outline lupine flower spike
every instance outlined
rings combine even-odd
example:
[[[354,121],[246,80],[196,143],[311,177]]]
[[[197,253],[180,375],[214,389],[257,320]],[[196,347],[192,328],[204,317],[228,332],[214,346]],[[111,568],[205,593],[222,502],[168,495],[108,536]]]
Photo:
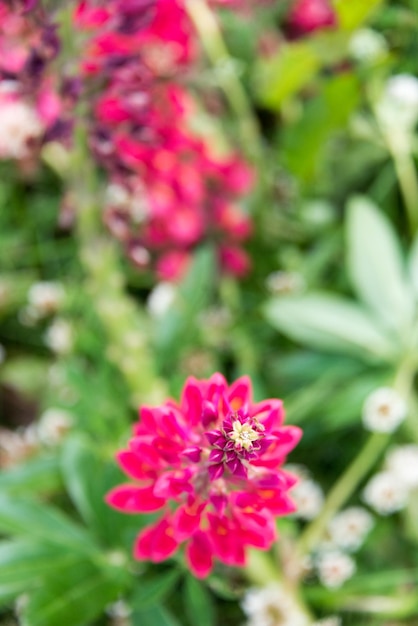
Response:
[[[205,577],[212,571],[214,558],[230,566],[244,566],[246,561],[245,548],[251,546],[267,550],[276,538],[275,517],[291,513],[296,509],[287,492],[297,480],[281,468],[286,456],[298,443],[302,432],[296,427],[283,425],[284,414],[281,400],[272,399],[257,403],[252,401],[251,380],[243,376],[229,387],[223,376],[217,373],[207,380],[187,379],[179,405],[170,399],[157,408],[142,407],[129,447],[116,455],[120,466],[135,482],[116,487],[106,497],[108,505],[126,513],[144,513],[160,511],[162,517],[139,533],[134,546],[134,557],[159,562],[171,557],[184,542],[186,559],[191,570],[199,578]]]

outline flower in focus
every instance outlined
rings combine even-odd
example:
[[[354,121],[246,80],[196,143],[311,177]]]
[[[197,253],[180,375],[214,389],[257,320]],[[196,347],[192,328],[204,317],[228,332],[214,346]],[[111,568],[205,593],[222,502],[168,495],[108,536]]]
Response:
[[[248,619],[245,626],[310,626],[310,621],[306,615],[302,611],[290,594],[277,583],[273,583],[265,587],[249,589],[245,595],[241,604],[243,610]]]
[[[162,511],[157,522],[140,532],[135,543],[134,558],[160,562],[174,554],[182,543],[186,543],[186,559],[191,570],[197,577],[205,577],[212,571],[214,558],[230,566],[244,566],[246,561],[245,548],[251,546],[267,550],[276,538],[275,517],[291,513],[296,509],[288,494],[296,479],[281,467],[287,455],[299,441],[302,432],[296,427],[283,425],[284,414],[281,400],[272,399],[257,403],[252,402],[251,381],[243,376],[229,387],[221,374],[215,374],[207,380],[187,379],[179,405],[171,399],[158,408],[142,407],[129,447],[118,454],[120,467],[136,482],[115,487],[107,496],[107,504],[125,513],[143,513]],[[172,502],[178,506],[173,511]]]
[[[348,550],[357,550],[363,542],[366,536],[373,526],[373,518],[363,507],[351,507],[336,515],[331,521],[328,528],[330,536],[331,542],[340,548]]]
[[[329,550],[319,555],[317,562],[318,577],[323,585],[329,588],[337,588],[339,587],[354,574],[356,568],[355,563],[350,556],[338,550]]]
[[[363,495],[364,501],[378,513],[382,515],[388,515],[402,509],[407,504],[408,491],[393,473],[385,471],[380,472],[373,476],[366,486]]]
[[[406,417],[407,413],[407,406],[404,400],[397,391],[391,388],[382,387],[376,390],[366,398],[363,408],[363,424],[369,430],[376,432],[384,432],[389,433],[394,431]]]

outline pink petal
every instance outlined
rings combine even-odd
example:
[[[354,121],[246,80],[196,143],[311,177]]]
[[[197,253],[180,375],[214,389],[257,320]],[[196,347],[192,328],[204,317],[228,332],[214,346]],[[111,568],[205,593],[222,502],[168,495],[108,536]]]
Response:
[[[252,384],[250,378],[247,376],[243,376],[235,381],[231,386],[229,390],[228,397],[228,401],[233,411],[237,411],[242,408],[244,411],[248,410],[249,405],[251,404],[252,398]]]
[[[105,500],[109,505],[116,509],[125,513],[144,513],[156,511],[162,508],[167,500],[155,496],[153,492],[154,485],[145,488],[127,484],[118,486],[114,488],[106,495]]]
[[[154,562],[161,562],[173,555],[178,547],[178,542],[175,538],[173,528],[165,516],[156,524],[143,530],[137,537],[134,547],[134,558],[139,560],[144,559],[149,559]]]
[[[186,560],[193,574],[198,578],[205,578],[212,571],[213,563],[211,545],[205,534],[201,531],[197,531],[193,536],[187,546],[185,552]]]
[[[192,425],[196,425],[200,422],[202,415],[202,393],[201,388],[198,382],[195,378],[191,377],[187,379],[183,390],[181,402],[181,409],[188,423]]]

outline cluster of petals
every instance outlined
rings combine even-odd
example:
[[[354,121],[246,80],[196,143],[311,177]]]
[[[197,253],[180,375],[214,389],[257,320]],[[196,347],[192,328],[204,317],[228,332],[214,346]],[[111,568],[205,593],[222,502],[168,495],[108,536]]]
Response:
[[[134,482],[115,487],[107,496],[108,504],[120,511],[133,514],[160,511],[161,515],[157,521],[140,532],[134,546],[134,558],[160,562],[171,556],[185,543],[185,556],[191,571],[198,577],[206,577],[213,568],[215,558],[229,566],[244,566],[246,561],[246,548],[250,546],[265,550],[271,546],[276,537],[275,517],[293,513],[295,507],[288,493],[296,478],[281,468],[287,454],[295,447],[302,433],[297,427],[283,425],[284,414],[281,400],[271,399],[256,403],[252,401],[251,381],[246,377],[242,377],[229,386],[222,374],[215,374],[207,380],[187,379],[179,405],[173,399],[156,408],[143,407],[128,448],[117,454],[119,465]]]
[[[68,138],[71,127],[71,113],[76,89],[73,81],[58,81],[51,67],[59,51],[59,41],[55,27],[38,2],[15,0],[11,2],[0,0],[0,158],[21,160],[33,158],[40,146],[47,140]]]
[[[182,0],[112,0],[104,6],[84,0],[77,6],[74,17],[77,27],[84,30],[87,40],[82,69],[86,80],[103,81],[94,103],[91,143],[94,154],[109,176],[111,191],[105,202],[105,221],[112,233],[120,240],[133,263],[141,268],[148,266],[156,270],[162,280],[176,280],[184,274],[196,246],[205,241],[215,242],[221,267],[236,275],[244,275],[249,269],[249,259],[241,246],[251,233],[251,221],[239,204],[252,186],[252,173],[248,165],[234,153],[218,156],[204,138],[192,128],[198,107],[183,78],[195,72],[198,55],[197,39]]]

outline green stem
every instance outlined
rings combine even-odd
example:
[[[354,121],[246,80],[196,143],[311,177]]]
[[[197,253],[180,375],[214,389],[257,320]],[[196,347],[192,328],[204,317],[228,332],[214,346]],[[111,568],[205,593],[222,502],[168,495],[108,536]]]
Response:
[[[358,486],[379,458],[392,438],[391,434],[373,433],[369,437],[365,445],[330,491],[319,516],[309,524],[301,536],[297,545],[297,549],[300,555],[308,554],[322,538],[328,524],[334,516],[352,495]],[[416,356],[407,354],[400,363],[396,372],[393,386],[406,400],[410,404],[414,376],[416,371]]]
[[[243,148],[252,159],[257,160],[261,157],[262,151],[261,147],[259,125],[253,114],[252,108],[246,93],[233,68],[233,62],[222,36],[216,17],[204,0],[186,0],[186,8],[190,17],[194,24],[208,58],[215,68],[227,67],[231,64],[231,69],[224,72],[222,83],[222,87],[231,109],[235,114],[240,125],[242,144]]]
[[[310,552],[321,538],[329,522],[343,505],[351,496],[363,478],[373,466],[386,447],[391,435],[377,433],[373,433],[368,439],[366,444],[358,455],[333,487],[328,496],[319,516],[309,525],[301,536],[298,543],[298,550],[302,555]]]
[[[414,161],[410,154],[398,154],[392,151],[392,156],[400,188],[406,209],[410,226],[411,234],[414,235],[418,232],[418,183]]]

